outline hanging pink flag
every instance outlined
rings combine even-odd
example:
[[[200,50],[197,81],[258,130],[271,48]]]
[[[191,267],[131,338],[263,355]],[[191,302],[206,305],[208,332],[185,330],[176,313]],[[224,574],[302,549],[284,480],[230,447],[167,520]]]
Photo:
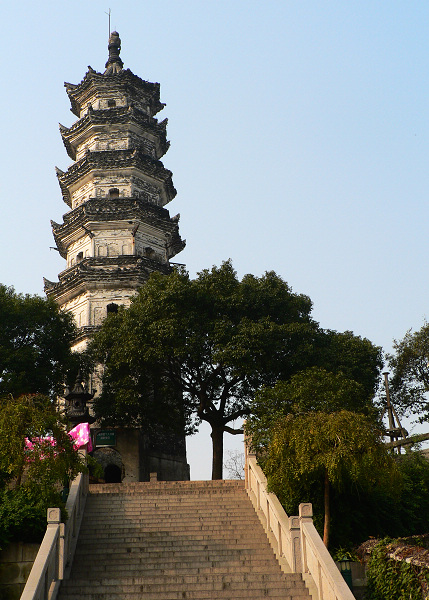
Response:
[[[92,452],[92,444],[89,425],[88,423],[80,423],[69,432],[70,437],[74,440],[76,447],[79,448],[87,444],[88,444],[87,448],[88,452]]]

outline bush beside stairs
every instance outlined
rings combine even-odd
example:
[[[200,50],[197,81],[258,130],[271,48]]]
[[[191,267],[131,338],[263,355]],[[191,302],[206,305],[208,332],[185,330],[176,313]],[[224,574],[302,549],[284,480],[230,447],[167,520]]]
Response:
[[[90,485],[90,492],[88,496],[70,577],[62,582],[58,600],[152,600],[258,599],[269,597],[287,600],[309,600],[310,596],[300,574],[284,573],[281,569],[262,526],[241,481],[220,481],[127,483]]]

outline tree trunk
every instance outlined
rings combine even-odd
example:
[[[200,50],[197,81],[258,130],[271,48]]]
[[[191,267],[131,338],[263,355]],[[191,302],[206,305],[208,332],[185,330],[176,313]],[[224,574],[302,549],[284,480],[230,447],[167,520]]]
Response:
[[[323,542],[328,549],[329,540],[330,518],[330,486],[328,474],[327,470],[325,470],[324,491],[324,527]]]
[[[215,480],[222,479],[223,471],[223,426],[213,426],[212,424],[212,429],[211,433],[213,453],[212,466],[212,479]]]

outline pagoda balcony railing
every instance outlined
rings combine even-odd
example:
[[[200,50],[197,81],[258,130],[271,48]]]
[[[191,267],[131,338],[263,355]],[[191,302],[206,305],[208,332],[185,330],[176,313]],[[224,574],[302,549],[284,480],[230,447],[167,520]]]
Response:
[[[85,505],[88,492],[89,476],[87,472],[78,475],[72,482],[66,504],[68,519],[66,523],[61,523],[60,508],[47,508],[47,529],[25,586],[20,600],[55,600],[59,590],[61,581],[69,576]],[[86,455],[86,449],[79,450]]]

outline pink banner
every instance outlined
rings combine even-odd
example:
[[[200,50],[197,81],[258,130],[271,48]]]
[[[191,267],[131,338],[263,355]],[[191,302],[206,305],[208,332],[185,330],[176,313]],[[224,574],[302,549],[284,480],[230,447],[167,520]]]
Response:
[[[88,452],[92,452],[92,444],[89,425],[88,423],[80,423],[69,432],[70,437],[74,440],[76,447],[79,448],[87,444],[88,444],[87,448]]]

